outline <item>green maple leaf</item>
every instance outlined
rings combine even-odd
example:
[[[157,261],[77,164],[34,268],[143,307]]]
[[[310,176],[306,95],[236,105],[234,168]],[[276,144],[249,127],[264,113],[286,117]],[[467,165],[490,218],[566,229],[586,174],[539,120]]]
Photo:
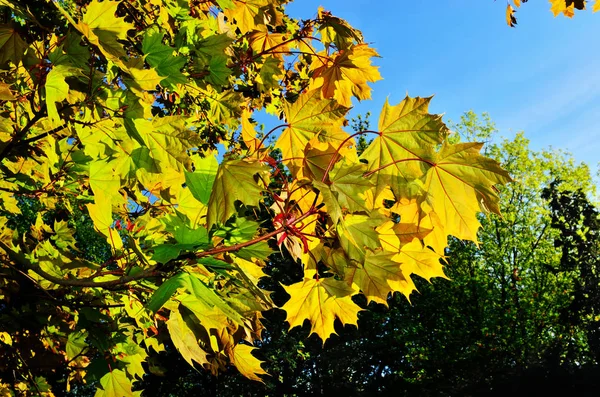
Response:
[[[60,46],[56,48],[49,54],[48,58],[55,67],[59,65],[69,66],[84,70],[89,69],[90,50],[88,46],[82,45],[82,36],[78,31],[70,30],[63,39]]]
[[[208,204],[213,186],[218,170],[218,162],[214,156],[211,155],[204,158],[198,158],[194,160],[194,165],[195,169],[194,172],[185,171],[185,176],[186,184],[193,196],[195,198],[203,204]]]
[[[274,252],[270,247],[268,242],[264,241],[260,242],[252,245],[241,249],[237,252],[237,256],[244,259],[249,260],[249,261],[255,259],[267,260],[270,255]]]
[[[202,39],[196,42],[195,45],[196,49],[199,53],[204,55],[209,58],[216,56],[223,55],[225,50],[234,40],[226,34],[224,33],[222,34],[216,34]]]
[[[267,57],[263,63],[260,67],[259,75],[257,76],[256,80],[259,84],[259,88],[263,91],[267,91],[271,89],[279,86],[279,82],[282,77],[283,79],[283,73],[281,67],[282,61],[274,57]]]
[[[86,342],[87,332],[84,330],[80,330],[78,331],[69,333],[65,349],[66,350],[67,358],[68,360],[72,360],[85,350],[89,346]]]
[[[208,244],[208,230],[196,222],[191,222],[188,217],[176,211],[175,215],[166,216],[163,220],[166,231],[171,232],[176,241],[180,244],[186,245],[187,244],[204,245]]]
[[[182,56],[173,56],[175,49],[162,43],[165,34],[161,32],[157,26],[152,26],[144,32],[144,37],[142,43],[142,51],[145,55],[145,59],[149,65],[156,69],[157,73],[162,77],[161,85],[168,86],[185,83],[187,79],[181,72],[181,68],[187,63],[187,59]]]
[[[330,187],[332,192],[337,193],[337,198],[340,206],[347,209],[351,212],[362,211],[369,212],[365,205],[365,193],[373,187],[373,183],[368,179],[364,177],[365,165],[361,163],[352,163],[348,161],[341,161],[336,164],[329,175],[331,183]]]
[[[251,160],[229,160],[223,162],[219,167],[208,204],[207,223],[209,230],[215,223],[225,223],[236,211],[235,202],[239,201],[243,204],[256,207],[261,199],[263,190],[262,183],[254,175],[261,175],[264,179],[268,173],[268,167],[257,161]],[[268,184],[268,179],[264,181]]]
[[[258,230],[259,223],[243,217],[236,217],[233,222],[228,222],[228,226],[222,226],[213,232],[213,236],[222,237],[226,239],[227,244],[232,245],[245,242],[251,240],[257,232]]]
[[[197,244],[164,244],[154,247],[154,253],[152,256],[152,260],[165,264],[171,260],[178,258],[182,251],[192,251],[197,248]]]
[[[419,160],[434,151],[434,147],[442,142],[446,134],[447,129],[440,116],[427,113],[431,98],[413,98],[407,97],[396,106],[390,106],[386,100],[379,119],[379,134],[362,154],[360,158],[368,162],[368,171],[376,171],[372,178],[377,187],[377,192],[381,192],[386,186],[391,185],[397,194],[399,185],[422,176],[426,171],[425,164]]]
[[[57,109],[56,102],[60,102],[68,98],[70,90],[67,82],[65,81],[67,77],[76,76],[80,74],[80,70],[74,67],[63,65],[59,65],[54,67],[46,77],[45,91],[46,95],[46,103],[48,111],[48,115],[52,122],[56,125],[60,124],[61,120]]]
[[[340,243],[342,247],[350,258],[359,262],[363,262],[365,257],[367,248],[373,250],[381,247],[378,234],[374,228],[381,224],[381,219],[375,216],[357,215],[350,214],[345,216],[344,220],[338,224],[337,229],[339,235]]]
[[[210,74],[206,77],[206,81],[214,85],[218,86],[222,86],[228,84],[228,78],[232,73],[231,69],[227,65],[228,61],[228,57],[224,56],[216,56],[209,59],[208,70]]]
[[[11,61],[15,64],[19,63],[23,57],[27,48],[27,44],[18,34],[13,27],[6,25],[0,25],[0,65],[4,65],[6,62]]]
[[[100,386],[96,392],[95,397],[126,397],[133,396],[132,387],[132,383],[123,370],[117,369],[113,369],[113,370],[104,375],[100,380]]]

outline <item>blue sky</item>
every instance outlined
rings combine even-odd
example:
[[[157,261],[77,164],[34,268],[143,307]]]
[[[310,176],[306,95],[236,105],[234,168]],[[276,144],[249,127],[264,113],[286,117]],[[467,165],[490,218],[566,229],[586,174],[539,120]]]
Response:
[[[462,113],[471,109],[477,113],[488,112],[503,136],[510,137],[523,130],[535,149],[554,147],[570,151],[577,161],[586,161],[594,173],[600,160],[600,54],[596,40],[600,35],[600,13],[592,14],[589,10],[577,13],[574,19],[552,16],[547,0],[529,1],[517,11],[518,27],[511,29],[505,23],[505,2],[500,0],[420,0],[416,1],[398,0],[296,0],[287,6],[287,13],[296,18],[312,18],[320,5],[362,31],[367,42],[378,51],[382,58],[377,60],[383,79],[373,85],[373,99],[356,104],[352,114],[371,112],[375,126],[380,109],[387,96],[392,104],[401,101],[407,92],[412,96],[427,96],[436,94],[430,109],[436,113],[445,113],[445,119],[457,121]]]

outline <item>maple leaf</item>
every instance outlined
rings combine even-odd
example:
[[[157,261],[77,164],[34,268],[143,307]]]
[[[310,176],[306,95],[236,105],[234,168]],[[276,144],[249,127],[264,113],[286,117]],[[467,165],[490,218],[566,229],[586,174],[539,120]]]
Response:
[[[263,191],[262,182],[255,181],[255,175],[261,175],[265,178],[268,173],[268,167],[255,160],[229,160],[223,162],[218,169],[208,204],[207,223],[209,230],[215,223],[224,223],[236,212],[235,203],[238,200],[246,205],[257,206],[261,198],[261,192]],[[268,179],[264,181],[268,184]]]
[[[315,180],[323,180],[328,167],[331,161],[334,161],[340,157],[337,151],[337,148],[333,145],[329,143],[321,143],[312,141],[307,144],[304,151],[303,168],[301,173],[298,173],[298,178],[305,177],[305,176]]]
[[[424,227],[418,222],[406,222],[396,223],[392,221],[387,221],[376,229],[379,234],[380,241],[382,246],[386,251],[393,252],[399,252],[402,245],[412,242],[416,238],[422,240],[433,230]]]
[[[372,181],[363,177],[366,166],[362,163],[351,163],[345,160],[336,164],[331,171],[330,175],[330,187],[331,191],[337,194],[337,199],[340,206],[351,212],[363,211],[368,212],[365,202],[366,192],[373,187]]]
[[[517,22],[516,18],[514,15],[516,11],[514,9],[510,4],[507,4],[506,17],[506,21],[509,26],[512,27],[516,26]]]
[[[235,7],[231,7],[223,11],[230,20],[235,20],[235,23],[243,34],[255,29],[257,25],[260,25],[259,17],[262,13],[261,9],[269,4],[266,0],[248,0],[244,1],[238,0],[233,0]]]
[[[370,93],[371,89],[367,83],[379,81],[381,77],[376,67],[371,65],[371,58],[379,56],[376,51],[365,44],[359,44],[340,51],[333,59],[329,58],[325,51],[319,53],[316,59],[311,65],[312,77],[309,89],[320,89],[324,98],[333,98],[342,106],[349,107],[352,105],[351,96],[354,96],[360,100],[367,99],[371,97]]]
[[[128,397],[133,396],[132,387],[132,383],[123,370],[118,369],[114,369],[106,374],[100,379],[100,386],[97,390],[95,397]]]
[[[354,44],[363,42],[363,36],[361,32],[351,26],[343,19],[333,16],[330,12],[325,10],[323,7],[319,7],[318,12],[318,17],[321,22],[319,29],[323,43],[326,45],[334,44],[338,49],[345,50]]]
[[[396,106],[390,106],[387,100],[384,105],[379,120],[379,136],[375,138],[360,157],[368,162],[367,170],[376,173],[372,176],[378,193],[391,183],[394,193],[398,193],[397,185],[422,176],[425,172],[423,165],[418,159],[432,151],[435,145],[440,144],[446,136],[447,128],[439,115],[428,114],[428,108],[431,98],[413,98],[407,97]]]
[[[262,54],[268,52],[271,48],[274,51],[273,56],[280,59],[283,59],[283,54],[287,51],[289,51],[289,46],[286,42],[286,35],[279,33],[272,33],[268,31],[267,27],[263,25],[260,29],[251,33],[248,38],[251,47],[255,54]]]
[[[0,65],[4,65],[6,62],[11,61],[16,64],[20,62],[24,55],[27,48],[27,43],[19,36],[14,28],[10,26],[4,25],[0,27]]]
[[[185,121],[182,117],[176,116],[157,118],[150,122],[146,120],[135,120],[138,134],[141,136],[143,144],[148,148],[153,159],[157,161],[157,165],[161,168],[158,170],[164,172],[168,168],[172,168],[178,171],[182,171],[190,168],[192,161],[187,151],[196,146],[199,141],[199,137],[185,125]]]
[[[343,220],[337,226],[337,230],[341,247],[344,249],[348,257],[359,262],[363,262],[367,249],[374,250],[381,247],[378,234],[375,229],[380,224],[382,219],[374,214],[372,216],[362,215],[350,214],[345,216]]]
[[[479,152],[483,145],[482,143],[462,143],[454,145],[444,143],[441,149],[431,160],[431,166],[427,172],[424,184],[424,189],[427,193],[426,199],[439,218],[444,227],[447,234],[466,240],[477,241],[477,231],[480,225],[475,214],[485,209],[499,214],[498,195],[495,185],[504,184],[512,181],[508,173],[500,167],[496,161],[480,155]]]
[[[412,242],[405,245],[400,249],[400,252],[393,256],[393,260],[401,264],[405,274],[415,274],[429,281],[432,277],[438,277],[447,278],[443,270],[443,266],[440,261],[444,257],[423,245],[418,239],[414,239]]]
[[[355,264],[347,268],[345,272],[345,280],[350,284],[354,284],[357,288],[361,290],[369,302],[373,301],[387,305],[387,298],[390,292],[400,291],[407,296],[415,289],[414,284],[410,277],[410,272],[405,272],[398,261],[393,260],[395,254],[382,251],[377,252],[367,251],[364,264]]]
[[[105,56],[123,69],[128,70],[122,60],[127,54],[119,40],[126,40],[128,31],[135,28],[133,24],[126,22],[124,18],[119,18],[115,17],[120,1],[105,0],[101,2],[94,0],[88,4],[82,20],[74,26],[93,44],[96,45]]]
[[[283,110],[287,124],[285,129],[276,142],[275,147],[281,149],[284,163],[295,176],[301,168],[303,161],[304,149],[309,141],[317,137],[322,142],[334,142],[341,143],[342,139],[339,134],[346,135],[341,129],[347,109],[333,100],[323,100],[318,91],[310,91],[302,94],[293,104],[284,103]]]
[[[70,91],[69,86],[65,80],[68,77],[80,75],[79,69],[73,67],[62,65],[57,65],[47,75],[45,88],[46,94],[46,103],[48,111],[48,116],[54,125],[59,125],[61,122],[56,103],[68,99]]]
[[[282,65],[282,60],[271,56],[268,56],[260,67],[259,75],[256,78],[259,87],[262,91],[266,91],[279,86],[279,82],[284,76],[281,65]]]
[[[175,347],[186,361],[192,366],[194,361],[201,365],[208,364],[207,353],[199,346],[197,337],[181,315],[178,309],[171,311],[169,319],[166,323],[171,338]]]
[[[232,364],[238,369],[241,374],[250,379],[264,383],[262,379],[257,375],[264,375],[268,373],[261,368],[261,361],[256,358],[251,354],[257,348],[243,344],[239,344],[234,347],[231,359]]]
[[[186,58],[181,56],[173,56],[175,49],[162,43],[164,34],[159,31],[158,27],[152,26],[144,32],[144,37],[142,43],[142,51],[145,55],[145,59],[149,65],[155,68],[157,73],[162,77],[161,84],[169,86],[174,84],[187,82],[187,80],[180,70],[187,62]]]
[[[242,113],[241,124],[241,137],[249,152],[253,153],[257,152],[260,148],[260,140],[256,138],[256,134],[255,125],[251,119],[251,112],[245,108]]]
[[[362,309],[352,301],[351,297],[358,291],[351,287],[347,283],[330,278],[315,279],[311,278],[305,278],[302,282],[283,287],[291,297],[281,308],[287,312],[286,320],[292,328],[303,325],[305,320],[309,320],[311,324],[311,334],[316,333],[324,342],[330,335],[335,333],[334,324],[336,317],[340,320],[342,324],[350,324],[357,325],[357,313]]]
[[[207,205],[209,201],[212,189],[218,170],[218,164],[217,159],[212,154],[206,157],[197,159],[194,160],[194,172],[189,172],[185,171],[185,176],[186,184],[193,196],[202,203]]]
[[[564,15],[570,18],[574,17],[575,9],[582,10],[585,8],[585,0],[548,0],[551,4],[551,10],[555,17],[562,13]]]

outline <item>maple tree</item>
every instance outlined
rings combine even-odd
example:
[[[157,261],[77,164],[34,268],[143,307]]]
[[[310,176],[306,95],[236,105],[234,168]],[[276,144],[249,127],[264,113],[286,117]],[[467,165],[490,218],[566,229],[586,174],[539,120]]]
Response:
[[[399,292],[408,297],[414,289],[413,276],[445,278],[442,265],[449,236],[477,242],[478,212],[499,212],[497,187],[511,180],[495,161],[480,155],[481,143],[450,143],[442,117],[428,112],[430,98],[408,97],[396,105],[384,104],[377,129],[348,133],[343,129],[352,100],[370,99],[370,83],[381,78],[371,59],[379,56],[347,22],[320,8],[312,20],[296,20],[286,15],[283,0],[148,1],[40,1],[29,5],[10,0],[2,0],[0,107],[0,233],[2,320],[0,349],[6,368],[18,369],[18,375],[1,376],[0,392],[52,394],[51,386],[58,370],[65,372],[66,389],[85,378],[98,383],[97,397],[139,395],[135,384],[149,369],[150,358],[171,343],[189,364],[217,373],[232,365],[248,378],[259,381],[265,372],[252,352],[262,332],[261,313],[275,306],[270,296],[260,285],[266,260],[280,250],[295,259],[304,279],[285,288],[290,298],[282,307],[292,328],[309,320],[312,331],[324,341],[335,332],[334,323],[356,324],[360,309],[351,297],[363,293],[367,300],[385,304],[390,293]],[[254,119],[259,114],[282,120],[268,132],[257,131]],[[356,138],[367,134],[374,139],[359,156]],[[103,243],[93,253],[84,251],[90,239]],[[281,151],[280,160],[270,155],[273,149]]]
[[[550,9],[554,16],[563,15],[571,19],[575,14],[575,10],[582,10],[586,9],[587,3],[592,3],[592,11],[596,12],[600,10],[600,0],[593,0],[589,1],[585,0],[548,0],[550,4]],[[529,0],[513,0],[507,2],[506,15],[506,22],[511,27],[515,27],[517,24],[517,20],[515,14],[517,9],[521,7],[522,3],[526,3]]]

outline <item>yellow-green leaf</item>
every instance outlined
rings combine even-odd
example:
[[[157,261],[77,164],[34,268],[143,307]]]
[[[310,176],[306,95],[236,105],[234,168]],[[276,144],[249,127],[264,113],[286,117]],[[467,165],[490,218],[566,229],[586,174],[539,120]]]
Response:
[[[252,355],[252,351],[257,350],[257,349],[251,346],[243,344],[237,344],[233,350],[233,354],[231,357],[231,361],[242,375],[252,380],[263,382],[263,380],[257,375],[266,375],[267,373],[261,366],[262,362]]]
[[[264,189],[263,181],[258,178],[258,174],[262,177],[265,183],[268,183],[268,167],[255,160],[229,160],[223,162],[218,169],[208,204],[207,224],[209,229],[216,223],[225,223],[235,212],[235,202],[239,201],[245,205],[257,206],[261,198],[261,194]]]
[[[330,335],[335,333],[334,324],[336,317],[340,320],[342,324],[350,324],[357,325],[357,313],[362,309],[350,299],[358,291],[346,283],[332,278],[322,278],[318,279],[306,278],[302,281],[283,288],[291,296],[282,308],[287,314],[286,319],[292,328],[303,325],[304,321],[308,320],[311,324],[311,334],[316,333],[324,342]]]
[[[208,364],[207,353],[198,345],[198,339],[179,312],[179,310],[172,310],[168,321],[166,322],[169,333],[175,347],[186,361],[192,366],[194,365],[194,361],[201,365]]]
[[[117,369],[113,369],[113,370],[104,375],[100,380],[100,386],[96,392],[95,397],[128,397],[133,396],[132,387],[132,383],[123,370]]]
[[[438,216],[447,234],[466,240],[477,241],[477,231],[480,225],[476,215],[482,211],[490,211],[499,214],[497,185],[508,183],[511,179],[508,173],[500,167],[496,161],[480,155],[479,152],[483,145],[482,143],[462,143],[454,145],[445,143],[439,152],[431,159],[433,166],[429,167],[425,180],[424,189],[427,193],[426,200]]]

